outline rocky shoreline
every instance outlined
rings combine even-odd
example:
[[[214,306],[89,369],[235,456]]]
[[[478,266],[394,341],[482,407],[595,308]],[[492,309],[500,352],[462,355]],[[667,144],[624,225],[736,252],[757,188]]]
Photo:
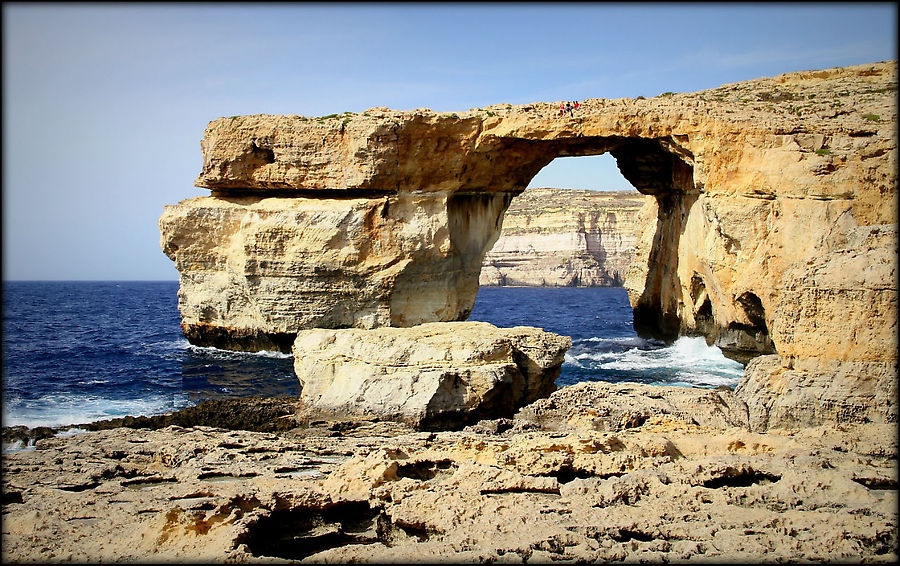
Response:
[[[17,451],[25,447],[30,447],[40,440],[83,431],[96,431],[123,428],[156,430],[172,426],[187,427],[202,426],[233,430],[243,430],[259,432],[276,432],[295,428],[299,423],[293,418],[299,405],[299,396],[286,396],[274,398],[248,398],[205,400],[193,406],[159,415],[145,416],[130,416],[70,425],[47,427],[6,426],[2,428],[2,442],[5,450]]]
[[[396,328],[465,320],[472,311],[482,274],[500,281],[503,270],[482,268],[487,253],[517,281],[538,279],[522,261],[522,250],[550,250],[565,266],[557,280],[566,284],[623,280],[639,335],[670,341],[684,335],[702,336],[734,360],[749,361],[741,394],[751,407],[753,429],[848,422],[897,422],[897,355],[896,60],[845,67],[795,72],[689,93],[666,93],[647,99],[583,99],[577,115],[559,116],[558,103],[498,104],[458,113],[383,108],[323,117],[263,114],[217,118],[207,125],[200,145],[204,163],[194,185],[211,193],[165,206],[159,220],[160,246],[180,274],[178,301],[183,333],[193,344],[240,350],[287,349],[294,336],[303,331]],[[612,196],[602,208],[577,195],[525,190],[536,174],[555,158],[611,154],[624,178],[640,193],[631,199]],[[560,200],[579,201],[575,215],[558,211]],[[504,225],[523,238],[500,242]],[[614,258],[627,247],[630,260]]]
[[[33,449],[3,456],[3,560],[11,562],[273,562],[480,562],[712,561],[716,562],[839,561],[889,563],[898,559],[897,425],[862,423],[753,432],[748,427],[746,406],[729,390],[599,383],[568,386],[521,409],[513,418],[488,420],[457,430],[426,432],[398,423],[374,419],[301,421],[296,399],[250,399],[204,404],[168,415],[94,423],[97,430],[69,436],[38,439]],[[239,419],[269,411],[265,419]]]
[[[694,93],[665,93],[652,99],[585,99],[578,116],[560,117],[553,102],[494,106],[455,114],[378,108],[322,118],[258,115],[217,119],[203,133],[203,168],[195,184],[212,193],[167,206],[160,220],[160,245],[180,272],[179,303],[183,333],[193,342],[245,350],[293,347],[301,398],[212,402],[158,417],[129,417],[68,431],[7,429],[3,441],[35,442],[32,449],[3,455],[2,560],[13,562],[680,562],[762,562],[817,561],[895,563],[898,559],[896,61],[762,78]],[[523,327],[501,329],[465,323],[475,301],[483,257],[499,237],[504,214],[535,174],[555,157],[611,154],[631,184],[651,198],[633,216],[640,230],[625,280],[637,332],[667,339],[697,334],[750,360],[736,390],[594,382],[552,389],[570,339]]]

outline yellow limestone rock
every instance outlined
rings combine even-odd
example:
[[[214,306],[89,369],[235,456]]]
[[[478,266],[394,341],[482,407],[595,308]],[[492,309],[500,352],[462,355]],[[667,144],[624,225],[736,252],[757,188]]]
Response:
[[[559,115],[557,102],[494,106],[457,113],[377,109],[322,118],[256,115],[218,119],[208,125],[202,142],[203,168],[195,184],[212,190],[211,201],[188,201],[167,210],[161,219],[162,246],[179,268],[182,284],[179,299],[184,331],[193,342],[254,349],[275,343],[286,352],[297,330],[319,326],[409,326],[425,322],[465,319],[474,304],[482,258],[500,234],[503,211],[542,167],[557,157],[611,153],[628,182],[652,198],[636,220],[643,226],[625,282],[639,331],[671,338],[681,334],[702,334],[739,360],[775,354],[777,363],[803,377],[751,363],[740,389],[758,427],[783,426],[774,405],[801,389],[811,395],[793,412],[790,423],[802,425],[844,419],[896,421],[895,385],[897,330],[896,248],[897,244],[897,64],[892,61],[761,78],[694,93],[668,93],[649,99],[583,100],[575,116]],[[304,231],[288,226],[253,240],[258,214],[223,211],[248,195],[256,199],[312,199],[349,212],[345,225],[324,214],[322,224],[331,225],[336,237],[323,243],[321,256],[298,254],[285,265],[274,259],[311,248]],[[368,235],[370,228],[387,239],[385,258]],[[332,261],[354,246],[361,252],[352,262]],[[315,211],[306,226],[319,225]],[[838,374],[841,387],[828,386]]]
[[[896,563],[898,543],[897,426],[875,423],[820,426],[796,431],[751,432],[741,425],[740,404],[729,391],[594,382],[560,389],[514,418],[485,421],[458,431],[418,432],[391,421],[344,423],[339,432],[329,422],[272,433],[198,426],[133,429],[125,427],[37,440],[34,450],[4,454],[2,460],[2,559],[4,563],[249,563],[301,561],[305,563],[677,563],[839,562]],[[599,428],[571,417],[590,407],[598,409]],[[627,411],[647,417],[622,419]]]
[[[496,237],[505,197],[476,197],[477,203],[459,204],[467,198],[404,193],[373,198],[198,197],[168,207],[160,220],[164,249],[181,273],[179,297],[183,331],[192,343],[241,350],[280,350],[288,353],[297,331],[306,328],[408,326],[425,322],[464,319],[473,308],[482,253]]]

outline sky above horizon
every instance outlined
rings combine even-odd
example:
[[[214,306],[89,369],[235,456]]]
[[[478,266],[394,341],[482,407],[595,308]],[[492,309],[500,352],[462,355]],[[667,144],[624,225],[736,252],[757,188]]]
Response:
[[[424,107],[437,111],[459,111],[502,103],[654,96],[666,91],[691,92],[787,72],[897,59],[895,3],[721,4],[638,3],[618,4],[79,4],[3,3],[3,280],[176,280],[178,273],[159,247],[158,219],[165,205],[209,193],[192,185],[201,168],[200,140],[208,122],[222,116],[263,113],[317,116],[384,106],[401,111]],[[557,159],[536,176],[531,185],[599,189],[628,188],[610,156]]]

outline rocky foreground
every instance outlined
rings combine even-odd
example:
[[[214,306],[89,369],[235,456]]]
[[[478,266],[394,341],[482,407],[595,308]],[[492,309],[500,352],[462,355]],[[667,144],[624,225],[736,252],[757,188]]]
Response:
[[[563,388],[519,411],[514,418],[483,421],[458,431],[424,432],[386,421],[301,422],[292,414],[293,400],[260,402],[271,420],[247,425],[263,432],[235,429],[234,415],[259,413],[258,401],[233,401],[210,412],[192,408],[193,420],[229,428],[190,425],[191,418],[175,415],[115,422],[127,426],[38,440],[34,450],[3,455],[2,559],[11,562],[223,562],[420,562],[809,561],[894,562],[898,559],[897,425],[862,423],[751,433],[746,408],[730,391],[626,384],[586,383]],[[217,411],[226,416],[221,424],[209,419]]]

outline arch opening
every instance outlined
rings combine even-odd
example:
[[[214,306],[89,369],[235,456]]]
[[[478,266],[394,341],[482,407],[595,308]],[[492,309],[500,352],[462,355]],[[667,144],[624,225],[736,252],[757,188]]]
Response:
[[[563,333],[573,336],[568,375],[561,377],[561,385],[576,372],[580,380],[611,379],[611,373],[594,369],[608,366],[622,375],[619,379],[653,382],[652,374],[667,377],[658,382],[686,382],[702,385],[735,385],[744,372],[741,364],[726,358],[699,334],[716,329],[714,298],[710,297],[701,277],[693,282],[691,312],[686,312],[678,267],[679,251],[689,212],[703,189],[694,182],[693,157],[672,139],[611,137],[523,142],[517,157],[529,153],[527,189],[514,198],[501,221],[504,234],[486,255],[482,271],[481,286],[534,287],[583,287],[600,286],[619,287],[618,297],[569,294],[561,289],[554,295],[514,291],[519,300],[504,304],[508,309],[521,307],[530,311],[510,323],[543,326],[539,314],[546,313],[548,324],[568,324],[557,313],[570,320],[578,319],[597,330],[590,319],[611,316],[627,319],[627,331],[620,326],[608,335],[594,334],[576,335],[581,329],[561,326]],[[649,222],[655,222],[651,241],[641,245],[641,257],[629,256],[628,264],[610,272],[604,284],[590,283],[573,271],[585,272],[548,245],[545,253],[557,262],[558,271],[535,269],[528,279],[523,274],[522,263],[542,250],[539,241],[560,236],[552,232],[563,222],[558,216],[567,214],[578,219],[583,237],[589,224],[587,214],[571,213],[572,203],[588,194],[610,193],[592,188],[614,188],[629,191],[638,204],[630,209],[633,231],[628,242],[633,252]],[[545,192],[550,177],[542,173],[562,161],[593,163],[603,159],[615,168],[622,183],[615,187],[580,186],[571,193],[568,203]],[[632,361],[653,371],[633,371],[624,357],[638,358]],[[599,244],[609,244],[609,233],[601,228],[596,239]],[[598,300],[618,303],[601,312],[594,302]],[[702,332],[687,332],[695,321],[701,321]],[[698,365],[710,371],[702,378],[696,370]],[[631,270],[631,261],[647,262]],[[486,294],[500,302],[496,291]],[[475,306],[476,315],[486,312]],[[569,278],[563,283],[560,272]],[[602,258],[609,263],[609,254]]]
[[[531,179],[526,190],[514,198],[504,212],[499,236],[484,256],[479,283],[485,286],[602,287],[623,285],[637,236],[635,219],[646,198],[633,187],[620,173],[613,157],[607,153],[588,156],[566,156],[554,158]]]
[[[587,190],[599,192],[620,191],[638,191],[622,174],[615,159],[609,151],[601,154],[572,156],[558,156],[545,166],[529,181],[527,189],[546,188],[552,188],[574,190]]]
[[[580,137],[542,141],[506,140],[498,145],[502,153],[511,152],[519,168],[518,186],[534,187],[534,179],[544,179],[540,173],[545,167],[564,158],[610,155],[613,159],[620,174],[617,181],[627,183],[626,189],[655,197],[657,212],[657,225],[649,254],[647,279],[638,295],[631,298],[635,316],[635,327],[641,334],[665,340],[675,340],[681,328],[680,302],[675,291],[680,289],[675,266],[669,264],[669,260],[676,258],[681,235],[684,230],[688,210],[698,197],[700,189],[694,185],[692,155],[672,138],[610,137]],[[553,247],[543,250],[535,246],[543,227],[528,213],[517,228],[521,233],[489,249],[482,266],[486,273],[480,284],[507,285],[546,285],[548,279],[532,275],[532,282],[511,276],[510,271],[519,267],[512,256],[516,253],[535,256],[543,252],[549,254],[558,253]],[[600,254],[603,240],[600,232],[589,236],[595,241],[589,244],[587,230],[584,224],[585,214],[577,220],[582,224],[574,229],[575,240],[582,239],[585,248],[592,244],[599,254],[589,259],[594,263],[607,258]],[[628,268],[624,266],[605,278],[601,284],[622,285]],[[585,285],[585,277],[573,272],[564,285],[591,286],[596,282]],[[550,194],[542,194],[544,201],[537,199],[529,204],[534,208],[548,208]],[[501,225],[509,227],[512,215],[508,209]],[[557,267],[557,273],[574,269],[571,263]],[[638,234],[631,233],[632,245]]]

